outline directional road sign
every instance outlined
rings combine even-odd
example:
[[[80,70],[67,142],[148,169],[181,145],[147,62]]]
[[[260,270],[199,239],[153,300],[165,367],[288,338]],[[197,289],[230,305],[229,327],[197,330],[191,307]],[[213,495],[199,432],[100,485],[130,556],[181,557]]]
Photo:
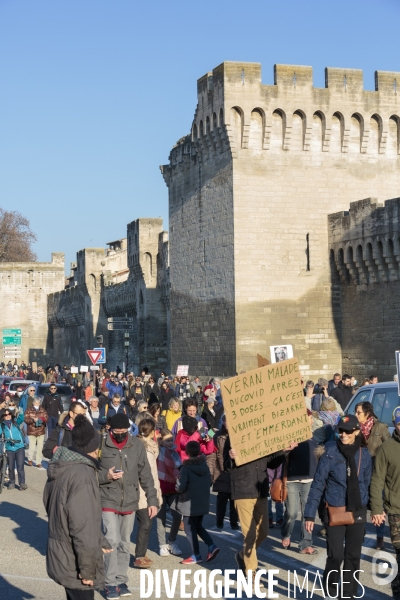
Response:
[[[117,323],[124,322],[133,323],[133,318],[131,317],[109,317],[108,320],[109,323]]]
[[[121,323],[108,323],[107,328],[108,326],[108,330],[133,330],[133,323],[129,323],[125,324]]]
[[[102,354],[101,349],[99,350],[87,350],[87,353],[92,363],[95,365],[101,357]]]
[[[6,335],[16,335],[21,336],[22,334],[22,330],[19,328],[3,328],[2,331],[3,336]]]
[[[95,351],[100,351],[101,353],[101,354],[100,358],[96,361],[96,364],[105,364],[106,362],[106,349],[104,348],[94,348]]]
[[[2,342],[3,346],[18,346],[22,345],[22,336],[20,335],[16,335],[14,336],[10,335],[6,335],[8,336],[3,335],[2,338]]]

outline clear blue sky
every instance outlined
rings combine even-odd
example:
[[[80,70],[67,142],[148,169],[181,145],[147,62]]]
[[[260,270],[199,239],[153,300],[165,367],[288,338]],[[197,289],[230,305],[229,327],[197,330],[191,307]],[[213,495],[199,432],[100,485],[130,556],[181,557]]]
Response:
[[[262,62],[264,83],[273,83],[273,63],[301,64],[314,66],[314,86],[324,87],[324,66],[363,68],[365,88],[374,89],[374,69],[400,71],[399,30],[400,0],[255,0],[248,2],[233,0],[173,1],[95,0],[0,0],[0,206],[7,210],[18,210],[28,218],[38,239],[35,247],[39,260],[49,261],[52,251],[65,251],[67,271],[76,251],[84,247],[98,247],[126,235],[126,223],[141,216],[162,217],[168,229],[168,192],[158,166],[167,162],[170,149],[179,138],[189,132],[196,105],[196,79],[225,60]]]

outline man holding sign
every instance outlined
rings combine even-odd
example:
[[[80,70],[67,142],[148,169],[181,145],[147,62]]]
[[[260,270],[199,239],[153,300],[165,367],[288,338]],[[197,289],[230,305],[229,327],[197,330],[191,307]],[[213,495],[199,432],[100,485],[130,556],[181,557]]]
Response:
[[[311,438],[311,429],[307,415],[297,358],[262,367],[236,377],[223,381],[221,386],[229,436],[224,453],[224,465],[231,477],[231,493],[238,513],[244,539],[243,550],[235,555],[238,566],[246,573],[251,570],[254,578],[258,564],[256,551],[268,534],[268,503],[269,483],[267,468],[275,469],[283,462],[288,452],[297,446],[299,442]]]

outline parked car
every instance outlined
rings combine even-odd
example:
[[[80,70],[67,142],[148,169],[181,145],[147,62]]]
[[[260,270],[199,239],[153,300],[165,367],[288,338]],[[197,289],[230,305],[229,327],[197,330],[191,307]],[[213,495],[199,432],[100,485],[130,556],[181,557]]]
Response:
[[[17,393],[17,389],[22,387],[22,391],[25,392],[26,388],[30,386],[33,384],[37,383],[36,381],[28,380],[17,378],[18,379],[13,379],[7,384],[5,389],[3,393],[4,394],[8,392],[11,396],[15,396]]]
[[[63,405],[64,411],[68,411],[73,396],[73,392],[71,388],[68,384],[64,383],[58,383],[54,384],[34,382],[36,389],[36,394],[42,401],[45,395],[45,394],[49,393],[49,389],[50,385],[56,385],[58,394],[60,395]]]
[[[363,386],[353,396],[345,410],[345,413],[354,414],[356,405],[361,402],[371,402],[373,406],[374,412],[379,421],[387,424],[391,434],[394,428],[392,420],[393,410],[400,405],[400,398],[398,392],[398,383],[393,381],[391,382],[385,382]]]

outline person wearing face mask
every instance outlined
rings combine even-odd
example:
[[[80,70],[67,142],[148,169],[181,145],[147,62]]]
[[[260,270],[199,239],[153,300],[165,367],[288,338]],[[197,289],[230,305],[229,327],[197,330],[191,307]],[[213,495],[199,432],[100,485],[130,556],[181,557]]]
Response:
[[[15,490],[15,466],[17,467],[19,490],[26,490],[27,486],[25,482],[24,462],[25,460],[25,446],[24,437],[19,427],[24,418],[23,412],[16,416],[15,406],[12,408],[7,406],[3,411],[0,417],[0,431],[4,434],[9,468],[9,481],[8,490]]]
[[[45,443],[43,449],[43,456],[49,460],[50,460],[57,449],[59,446],[68,447],[72,444],[72,432],[74,425],[74,421],[78,414],[86,415],[86,407],[81,402],[77,401],[71,403],[69,411],[64,415],[61,416],[57,425],[52,431]]]
[[[121,413],[117,413],[112,416],[109,423],[110,428],[103,442],[99,459],[101,467],[99,477],[103,522],[103,531],[114,552],[105,556],[105,566],[106,600],[116,600],[121,596],[131,595],[127,586],[130,555],[130,540],[134,523],[135,513],[139,508],[139,485],[143,490],[146,497],[148,515],[151,520],[156,516],[159,504],[152,474],[146,452],[145,445],[139,440],[128,433],[130,426],[128,415]]]
[[[46,428],[46,424],[48,420],[47,412],[40,406],[40,398],[34,397],[32,401],[32,406],[28,408],[25,413],[24,420],[27,427],[27,433],[29,441],[28,458],[28,466],[33,466],[33,457],[36,450],[36,467],[42,470],[42,452]]]

